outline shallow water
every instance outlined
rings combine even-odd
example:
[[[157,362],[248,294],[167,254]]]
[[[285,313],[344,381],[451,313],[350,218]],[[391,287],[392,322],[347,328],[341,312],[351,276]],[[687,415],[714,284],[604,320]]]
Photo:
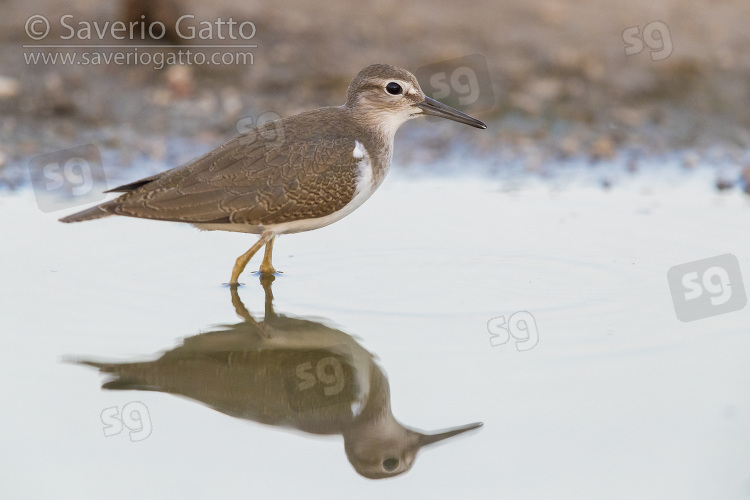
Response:
[[[437,178],[394,172],[372,199],[345,220],[318,231],[284,237],[276,242],[274,264],[282,272],[272,284],[274,312],[338,334],[333,344],[345,346],[344,372],[358,372],[371,352],[391,386],[389,398],[394,418],[410,428],[433,431],[480,421],[485,426],[421,451],[409,473],[376,482],[361,477],[346,458],[342,436],[321,436],[230,416],[190,399],[156,391],[103,391],[97,370],[63,361],[72,358],[119,362],[150,361],[198,336],[250,321],[237,315],[239,300],[256,322],[264,322],[266,294],[257,277],[247,271],[234,302],[227,282],[234,259],[251,245],[253,236],[224,233],[201,233],[185,225],[117,218],[65,226],[55,220],[75,209],[44,214],[30,189],[0,197],[0,228],[3,233],[0,357],[2,412],[0,419],[0,490],[7,498],[233,496],[268,498],[494,497],[525,498],[750,498],[750,309],[746,307],[688,322],[678,320],[666,274],[673,266],[727,254],[735,255],[745,276],[750,276],[750,203],[738,190],[717,194],[700,169],[692,174],[661,169],[621,179],[607,191],[588,178],[560,183],[528,177],[513,181],[466,176]],[[312,334],[302,331],[299,338],[286,332],[238,350],[268,352],[268,342],[289,336],[293,346],[308,345]],[[111,416],[125,409],[135,417],[119,434]],[[294,395],[268,390],[264,397],[274,403]],[[218,358],[201,351],[188,360]],[[513,336],[503,332],[499,317],[504,316]],[[745,286],[732,275],[732,293]],[[215,380],[209,371],[197,379]]]

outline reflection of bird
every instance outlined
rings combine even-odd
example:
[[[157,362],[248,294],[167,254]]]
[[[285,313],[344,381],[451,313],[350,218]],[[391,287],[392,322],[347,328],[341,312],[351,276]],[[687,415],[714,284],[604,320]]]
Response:
[[[65,222],[76,222],[116,215],[191,223],[201,229],[234,231],[260,234],[259,240],[244,254],[236,260],[229,284],[235,284],[251,257],[265,244],[265,255],[260,268],[261,273],[273,273],[272,258],[273,241],[277,235],[317,229],[339,220],[360,206],[382,182],[390,166],[394,136],[401,124],[419,115],[436,115],[480,128],[487,128],[483,123],[424,95],[415,77],[406,70],[379,63],[363,69],[350,84],[346,105],[318,109],[259,126],[239,135],[213,151],[182,166],[111,190],[126,193],[115,199],[61,219]]]
[[[210,332],[185,339],[182,345],[166,353],[155,361],[124,363],[80,361],[114,377],[102,385],[106,389],[157,391],[180,395],[199,401],[222,413],[271,425],[292,427],[313,434],[343,434],[347,457],[360,475],[374,479],[394,476],[409,470],[420,448],[482,425],[477,423],[433,434],[426,434],[402,426],[392,415],[388,381],[371,354],[347,334],[317,322],[278,315],[274,312],[270,284],[274,276],[263,275],[261,279],[266,292],[265,320],[257,322],[244,307],[237,294],[236,287],[232,287],[232,300],[237,312],[245,321],[218,331]]]

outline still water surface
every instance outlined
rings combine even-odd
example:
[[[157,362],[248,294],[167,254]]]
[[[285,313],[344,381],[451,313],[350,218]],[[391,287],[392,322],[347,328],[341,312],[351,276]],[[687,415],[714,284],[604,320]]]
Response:
[[[737,257],[743,274],[750,277],[750,202],[740,191],[714,192],[706,174],[663,170],[622,178],[608,191],[586,178],[561,183],[536,179],[437,178],[394,172],[375,196],[347,219],[318,231],[284,237],[276,243],[274,265],[283,272],[270,284],[247,272],[238,291],[225,286],[234,260],[254,241],[246,235],[199,232],[185,225],[117,218],[65,226],[55,220],[75,209],[46,214],[38,209],[33,192],[26,190],[0,197],[0,228],[3,233],[0,356],[0,444],[1,496],[9,498],[95,498],[243,496],[249,498],[453,497],[496,498],[750,498],[750,307],[685,323],[677,319],[666,273],[674,266],[729,253]],[[423,448],[411,464],[421,438],[405,428],[432,433],[477,422],[485,425]],[[394,479],[372,481],[373,470],[409,468]],[[109,376],[74,361],[145,364],[104,367]]]

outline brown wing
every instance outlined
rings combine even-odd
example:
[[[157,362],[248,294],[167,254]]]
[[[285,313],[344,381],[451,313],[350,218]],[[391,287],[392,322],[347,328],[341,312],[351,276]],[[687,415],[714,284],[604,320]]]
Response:
[[[341,138],[330,140],[315,138],[300,141],[275,139],[268,139],[272,123],[231,139],[220,147],[189,163],[160,175],[116,199],[101,205],[102,210],[114,214],[142,218],[188,222],[213,223],[245,223],[251,225],[265,225],[325,216],[343,208],[354,196],[358,171],[357,160],[353,156],[355,139]]]

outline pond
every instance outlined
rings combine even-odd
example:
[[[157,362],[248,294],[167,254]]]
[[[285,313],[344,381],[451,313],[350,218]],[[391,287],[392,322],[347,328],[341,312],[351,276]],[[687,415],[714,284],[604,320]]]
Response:
[[[226,286],[234,260],[254,242],[254,235],[197,231],[189,226],[116,217],[68,226],[56,221],[80,206],[49,212],[30,187],[0,196],[0,228],[3,233],[0,345],[3,411],[0,438],[3,491],[10,497],[127,497],[238,496],[258,498],[381,498],[385,496],[479,498],[740,498],[750,497],[750,319],[742,276],[750,276],[750,198],[737,189],[719,193],[711,187],[712,170],[651,165],[637,174],[622,174],[606,189],[584,167],[565,179],[532,176],[432,175],[395,170],[372,199],[344,220],[320,230],[279,238],[274,251],[275,279],[259,280],[255,256],[236,289]],[[424,435],[480,422],[484,425],[428,446]],[[78,361],[100,363],[107,375]],[[392,479],[365,479],[404,471]]]

